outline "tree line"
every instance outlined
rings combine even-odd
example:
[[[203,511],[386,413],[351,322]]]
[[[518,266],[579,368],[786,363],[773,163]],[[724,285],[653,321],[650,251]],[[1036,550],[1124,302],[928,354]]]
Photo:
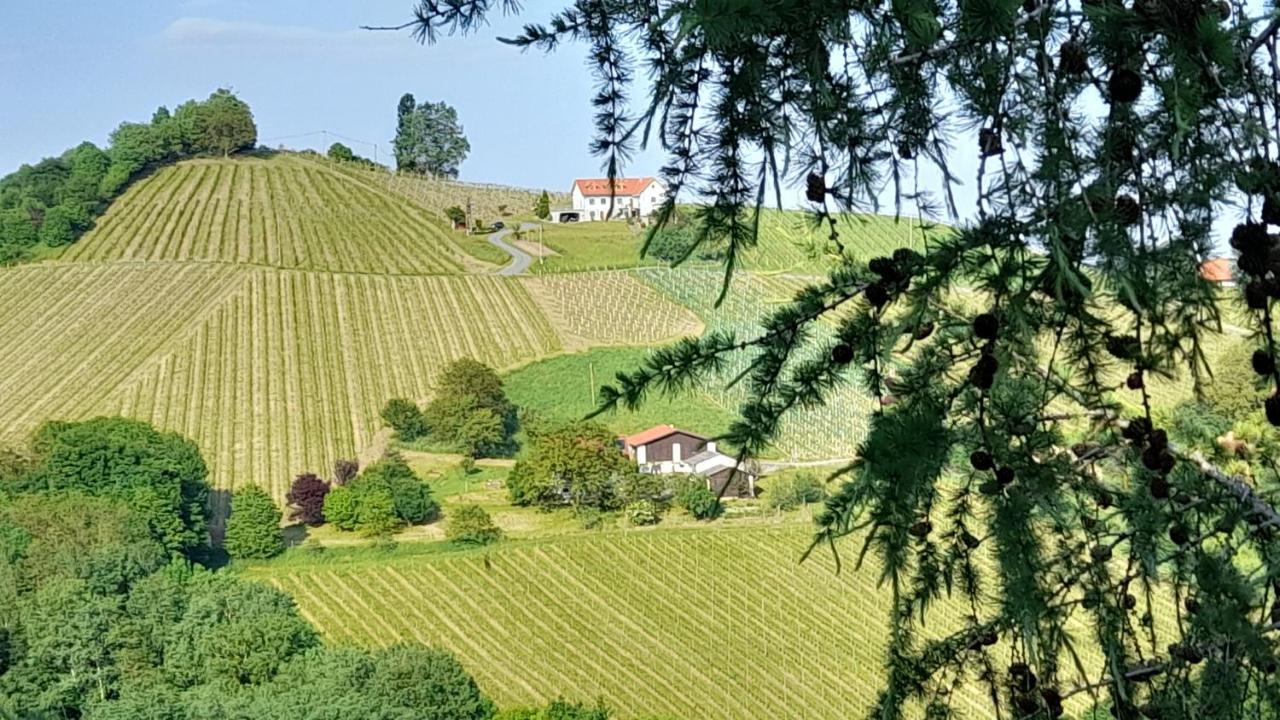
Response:
[[[373,650],[327,646],[287,595],[265,584],[245,581],[218,565],[208,541],[210,487],[204,462],[192,441],[134,420],[101,418],[83,422],[43,424],[26,449],[0,448],[0,718],[122,720],[143,717],[171,719],[331,717],[366,719],[405,717],[444,720],[607,720],[605,707],[561,701],[546,706],[499,711],[455,657],[445,650],[413,644]],[[233,513],[257,518],[262,506],[238,492]],[[242,532],[237,541],[252,543],[254,535]]]
[[[225,156],[256,147],[257,132],[250,107],[229,90],[220,89],[203,101],[189,100],[172,111],[162,105],[147,123],[124,122],[111,133],[106,149],[87,141],[56,157],[23,167],[0,180],[0,265],[28,259],[38,244],[52,249],[74,242],[130,183],[157,167],[186,158],[206,155]]]

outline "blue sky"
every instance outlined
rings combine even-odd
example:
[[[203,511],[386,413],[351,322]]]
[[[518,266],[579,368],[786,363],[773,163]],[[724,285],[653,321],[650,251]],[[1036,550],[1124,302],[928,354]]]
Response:
[[[3,0],[0,4],[0,175],[88,140],[104,144],[110,131],[123,120],[146,121],[158,105],[173,107],[191,97],[203,98],[218,87],[231,87],[253,107],[262,144],[322,148],[337,139],[334,135],[297,136],[322,130],[378,145],[379,158],[386,159],[394,132],[397,99],[408,91],[420,100],[445,101],[456,107],[473,150],[460,172],[465,180],[567,189],[573,177],[600,174],[600,160],[589,155],[592,83],[582,45],[565,45],[552,54],[522,52],[497,42],[496,37],[514,35],[524,21],[542,21],[564,3],[548,0],[527,2],[520,18],[493,17],[489,27],[472,36],[421,46],[404,33],[372,33],[356,29],[362,24],[397,24],[409,18],[413,0],[310,1],[290,0],[129,0],[101,3],[61,0]],[[653,174],[661,164],[661,154],[653,149],[636,157],[627,174]],[[356,153],[373,156],[373,146],[349,141]]]

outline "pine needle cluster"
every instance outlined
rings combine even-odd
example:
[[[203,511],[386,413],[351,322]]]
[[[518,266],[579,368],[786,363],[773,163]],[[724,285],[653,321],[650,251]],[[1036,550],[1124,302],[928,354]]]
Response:
[[[1171,441],[1152,409],[1151,378],[1251,374],[1274,393],[1280,387],[1271,308],[1280,295],[1277,14],[1253,17],[1239,0],[794,0],[580,0],[544,25],[530,25],[511,43],[548,50],[569,39],[587,44],[598,78],[595,148],[613,176],[637,147],[656,141],[669,156],[661,176],[671,191],[656,226],[673,216],[677,198],[698,203],[698,243],[724,243],[727,293],[740,252],[756,243],[760,206],[780,200],[782,186],[799,185],[838,250],[840,213],[876,208],[888,192],[896,211],[965,219],[950,234],[925,236],[925,251],[841,265],[772,314],[753,338],[717,333],[664,348],[604,392],[605,407],[636,406],[651,394],[677,392],[714,378],[733,354],[747,353],[749,399],[723,441],[747,459],[767,450],[788,412],[821,404],[834,387],[857,381],[885,402],[820,517],[815,545],[838,552],[846,535],[860,539],[859,558],[872,553],[895,600],[886,681],[872,716],[895,719],[917,706],[931,718],[951,717],[961,687],[984,687],[994,718],[1056,718],[1082,698],[1107,705],[1115,718],[1270,718],[1280,711],[1280,528],[1274,476],[1234,477]],[[1214,227],[1227,218],[1257,349],[1248,367],[1212,366],[1205,347],[1220,340],[1222,299],[1197,269],[1215,251]],[[422,0],[418,32],[469,28],[489,3]],[[924,620],[942,603],[966,608],[961,626],[941,634]],[[626,94],[637,72],[648,75],[651,90],[632,115]],[[1280,425],[1280,393],[1264,407],[1269,422]],[[957,186],[972,189],[973,207],[957,208]],[[971,179],[954,169],[963,157],[977,169]],[[834,335],[817,329],[823,319],[839,325]]]

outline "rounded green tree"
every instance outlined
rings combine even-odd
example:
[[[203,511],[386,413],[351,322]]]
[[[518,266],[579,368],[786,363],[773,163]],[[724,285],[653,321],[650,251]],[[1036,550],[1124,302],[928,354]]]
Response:
[[[280,527],[282,513],[268,494],[257,486],[249,486],[233,492],[230,513],[226,526],[223,547],[233,559],[263,559],[276,556],[285,549]]]

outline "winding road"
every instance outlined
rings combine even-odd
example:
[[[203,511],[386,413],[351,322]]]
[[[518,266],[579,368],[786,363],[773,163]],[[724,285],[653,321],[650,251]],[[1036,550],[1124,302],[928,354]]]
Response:
[[[499,275],[509,276],[523,274],[531,264],[533,260],[532,256],[516,247],[506,242],[502,239],[513,231],[509,228],[492,233],[487,237],[490,243],[512,256],[512,261],[498,272]],[[538,225],[534,223],[523,223],[520,230],[530,230],[537,229]]]

